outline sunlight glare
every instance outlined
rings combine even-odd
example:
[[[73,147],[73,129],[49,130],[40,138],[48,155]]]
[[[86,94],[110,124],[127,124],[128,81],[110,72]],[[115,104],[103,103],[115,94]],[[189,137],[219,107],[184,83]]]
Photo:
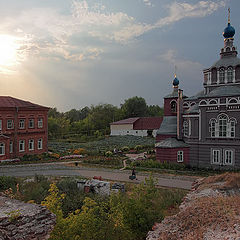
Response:
[[[8,67],[10,67],[18,65],[18,60],[17,51],[19,47],[19,46],[16,40],[17,39],[12,36],[6,35],[0,35],[0,67],[2,71],[4,71],[4,67],[6,67],[6,71]]]

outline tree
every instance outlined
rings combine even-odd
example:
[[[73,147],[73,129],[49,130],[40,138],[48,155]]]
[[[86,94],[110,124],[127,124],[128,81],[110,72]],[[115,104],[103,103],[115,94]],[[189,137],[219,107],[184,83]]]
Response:
[[[136,117],[143,117],[147,115],[147,106],[146,102],[144,98],[135,96],[135,97],[130,98],[126,100],[125,100],[124,104],[121,105],[121,109],[123,113],[123,117],[125,118]]]
[[[155,105],[149,105],[148,108],[148,116],[152,117],[159,116],[163,116],[163,108],[159,107],[161,106]]]

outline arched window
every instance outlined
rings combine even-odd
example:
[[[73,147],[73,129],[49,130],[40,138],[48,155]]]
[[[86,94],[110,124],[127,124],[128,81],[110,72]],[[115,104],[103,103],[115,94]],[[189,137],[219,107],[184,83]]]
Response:
[[[225,69],[223,68],[221,68],[219,72],[219,82],[221,83],[225,83]]]
[[[211,79],[212,83],[216,83],[217,81],[217,69],[215,68],[214,67],[211,71]]]
[[[5,144],[4,143],[0,143],[0,155],[5,155]]]
[[[176,101],[172,101],[171,104],[171,110],[173,113],[177,112],[177,105]]]
[[[230,118],[225,114],[221,114],[216,118],[218,119],[211,119],[209,123],[209,129],[210,135],[211,137],[222,138],[233,138],[237,135],[235,134],[236,126],[237,122],[235,118],[228,119]]]
[[[228,67],[227,72],[227,81],[231,83],[232,81],[233,83],[233,68],[232,67]]]
[[[219,137],[226,137],[227,135],[227,116],[225,115],[220,115],[218,119],[219,129]]]

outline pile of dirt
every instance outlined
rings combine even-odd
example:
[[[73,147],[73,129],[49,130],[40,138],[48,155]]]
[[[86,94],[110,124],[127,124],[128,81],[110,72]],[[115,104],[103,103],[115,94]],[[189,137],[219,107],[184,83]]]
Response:
[[[206,239],[209,240],[240,239],[240,173],[226,173],[224,174],[197,180],[193,185],[193,189],[184,199],[180,207],[179,213],[173,216],[167,217],[160,223],[155,225],[152,231],[148,233],[147,240],[191,240],[195,239],[202,240]]]

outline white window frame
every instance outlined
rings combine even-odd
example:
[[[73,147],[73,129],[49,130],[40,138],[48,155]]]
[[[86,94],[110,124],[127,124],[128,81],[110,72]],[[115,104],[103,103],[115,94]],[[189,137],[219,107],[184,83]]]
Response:
[[[12,119],[7,119],[7,129],[13,129],[14,127],[14,120]]]
[[[229,118],[228,115],[224,114],[221,114],[217,116],[217,119],[210,119],[209,124],[209,128],[210,136],[213,138],[235,138],[236,136],[236,126],[237,122],[235,118]]]
[[[221,154],[222,156],[221,151],[221,149],[211,149],[211,163],[214,164],[220,165],[221,163]]]
[[[20,119],[19,122],[19,129],[25,129],[25,119]]]
[[[25,140],[19,140],[19,152],[25,152]]]
[[[43,118],[38,118],[38,128],[43,128]]]
[[[225,69],[223,68],[222,67],[219,71],[219,83],[225,83]]]
[[[178,151],[177,154],[177,162],[182,163],[184,160],[184,151],[180,150],[182,151]]]
[[[9,148],[9,153],[13,153],[13,141],[10,141]]]
[[[0,145],[0,156],[6,155],[5,154],[5,144],[1,142]]]
[[[43,148],[43,139],[41,138],[39,139],[38,140],[38,150],[44,149]]]
[[[183,133],[184,137],[188,137],[189,135],[189,123],[186,119],[183,123]]]
[[[30,128],[34,128],[34,119],[32,118],[33,119],[29,119],[29,123],[28,127]]]
[[[233,81],[233,68],[231,67],[230,66],[227,70],[227,81],[230,83],[234,82]]]
[[[29,139],[28,143],[29,151],[33,151],[34,149],[34,139]]]
[[[224,149],[223,152],[224,153],[223,156],[223,163],[224,165],[228,165],[230,166],[234,165],[234,150],[232,149]]]

